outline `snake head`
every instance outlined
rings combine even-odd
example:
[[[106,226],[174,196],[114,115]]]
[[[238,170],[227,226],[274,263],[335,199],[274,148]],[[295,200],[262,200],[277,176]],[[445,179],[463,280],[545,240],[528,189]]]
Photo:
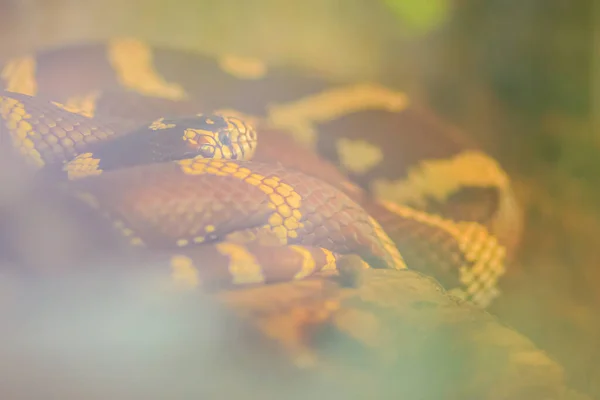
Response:
[[[252,158],[256,149],[257,139],[257,134],[253,127],[242,120],[236,117],[217,114],[199,114],[194,119],[190,119],[187,123],[182,138],[188,147],[196,157],[211,159],[247,160]]]
[[[86,158],[72,160],[64,165],[62,163],[56,166],[64,171],[71,169],[81,170],[82,166],[93,167],[93,173],[131,166],[199,158],[237,160],[247,160],[253,157],[257,142],[257,135],[254,128],[237,117],[227,116],[216,114],[203,114],[190,117],[162,118],[133,130],[128,128],[108,140],[91,144],[87,147]]]

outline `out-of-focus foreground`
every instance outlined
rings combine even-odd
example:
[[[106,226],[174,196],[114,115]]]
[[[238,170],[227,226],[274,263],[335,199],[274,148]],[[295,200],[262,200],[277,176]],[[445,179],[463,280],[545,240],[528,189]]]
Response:
[[[600,233],[600,198],[596,152],[600,151],[598,132],[600,125],[600,62],[593,59],[600,46],[594,26],[600,26],[600,14],[591,0],[537,0],[526,2],[511,0],[437,0],[337,1],[329,0],[279,1],[195,0],[95,1],[87,0],[0,0],[0,56],[4,56],[46,45],[53,45],[130,33],[161,43],[216,53],[226,50],[261,57],[273,63],[289,63],[318,69],[337,78],[377,79],[404,88],[410,95],[426,103],[480,141],[490,153],[499,158],[514,177],[518,195],[525,208],[527,223],[523,245],[504,297],[492,310],[564,364],[574,387],[600,397],[600,318],[596,311],[600,306],[597,238]]]

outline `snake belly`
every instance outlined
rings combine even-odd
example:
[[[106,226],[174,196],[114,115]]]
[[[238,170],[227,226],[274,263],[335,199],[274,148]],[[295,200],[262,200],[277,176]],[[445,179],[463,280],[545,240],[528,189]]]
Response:
[[[289,68],[270,68],[259,61],[225,55],[217,57],[152,46],[133,38],[114,38],[102,43],[76,45],[13,58],[4,63],[1,77],[6,96],[0,105],[5,123],[5,137],[17,141],[22,153],[40,151],[26,139],[45,134],[35,126],[27,132],[15,125],[30,113],[6,119],[17,94],[51,101],[62,121],[74,118],[99,128],[87,132],[71,124],[76,138],[104,141],[116,132],[126,133],[143,122],[161,125],[165,118],[215,112],[234,114],[258,126],[259,141],[252,161],[201,161],[203,174],[185,174],[184,160],[140,166],[124,165],[102,174],[99,166],[107,156],[97,158],[85,149],[87,144],[65,136],[52,143],[41,142],[59,154],[53,163],[79,158],[79,165],[96,168],[96,175],[67,185],[96,207],[119,211],[111,217],[133,242],[174,253],[195,243],[211,249],[214,256],[245,261],[258,276],[266,270],[277,271],[273,258],[258,256],[264,246],[285,245],[298,261],[290,263],[293,277],[306,277],[306,271],[335,268],[335,259],[343,254],[358,254],[375,266],[403,268],[404,264],[430,273],[455,293],[485,307],[498,293],[496,286],[518,244],[522,222],[507,175],[493,158],[427,111],[412,103],[406,94],[372,83],[334,84],[314,74]],[[176,220],[175,214],[163,207],[177,195],[190,198],[188,191],[172,189],[161,192],[168,197],[161,203],[156,188],[181,181],[188,179],[206,179],[221,192],[208,202],[207,193],[195,193],[194,200],[206,210],[216,203],[209,220],[186,231],[181,224],[165,236],[165,219],[134,226],[149,236],[145,240],[124,222],[138,222],[125,204],[139,198],[154,199],[152,211]],[[270,199],[268,180],[286,183],[287,193],[296,193],[295,199],[310,206],[310,212],[286,203],[283,211]],[[151,178],[141,191],[131,189],[151,171],[164,179]],[[253,190],[257,194],[253,201],[221,201],[231,193],[239,193],[238,199],[251,198]],[[179,252],[176,260],[194,263],[194,258]],[[267,204],[266,209],[243,209],[251,204]],[[250,171],[246,178],[232,177],[241,169]],[[106,185],[101,194],[92,194],[95,185]],[[242,178],[243,189],[241,194],[233,189]],[[357,211],[356,215],[345,215],[345,206]],[[40,168],[46,164],[42,157],[36,162]],[[229,272],[245,269],[229,266]],[[127,182],[109,186],[123,178]]]

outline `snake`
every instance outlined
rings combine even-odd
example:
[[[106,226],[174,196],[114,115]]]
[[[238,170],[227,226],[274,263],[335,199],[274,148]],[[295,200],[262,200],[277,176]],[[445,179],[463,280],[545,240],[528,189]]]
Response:
[[[451,294],[485,308],[500,294],[499,282],[519,244],[523,221],[508,174],[497,161],[472,140],[402,91],[374,82],[337,82],[316,72],[284,65],[269,65],[259,59],[226,53],[215,55],[149,43],[134,37],[114,37],[101,41],[70,44],[11,56],[0,65],[0,150],[23,162],[14,166],[32,171],[39,187],[57,189],[85,231],[93,231],[110,243],[110,252],[142,263],[157,263],[169,271],[170,279],[193,288],[224,290],[304,279],[335,272],[350,256],[362,268],[417,269],[437,279]],[[3,252],[8,254],[17,231],[3,212]],[[27,264],[13,253],[9,262]]]

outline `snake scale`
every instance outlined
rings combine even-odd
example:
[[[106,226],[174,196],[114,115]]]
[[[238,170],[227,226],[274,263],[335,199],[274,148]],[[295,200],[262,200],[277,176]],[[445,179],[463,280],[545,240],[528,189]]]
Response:
[[[112,253],[160,263],[177,279],[192,285],[218,289],[300,279],[336,269],[341,258],[359,255],[363,267],[403,269],[414,268],[434,276],[452,293],[485,308],[499,293],[497,284],[519,240],[521,219],[508,178],[498,162],[424,108],[412,103],[407,94],[373,83],[332,82],[316,74],[287,67],[268,66],[258,60],[225,55],[218,57],[148,44],[140,39],[119,37],[96,43],[75,44],[10,58],[1,66],[0,135],[3,154],[12,154],[31,170],[42,187],[60,190],[87,231],[104,232]],[[3,251],[10,254],[13,230],[5,222]],[[15,266],[26,262],[14,254],[6,256]]]

